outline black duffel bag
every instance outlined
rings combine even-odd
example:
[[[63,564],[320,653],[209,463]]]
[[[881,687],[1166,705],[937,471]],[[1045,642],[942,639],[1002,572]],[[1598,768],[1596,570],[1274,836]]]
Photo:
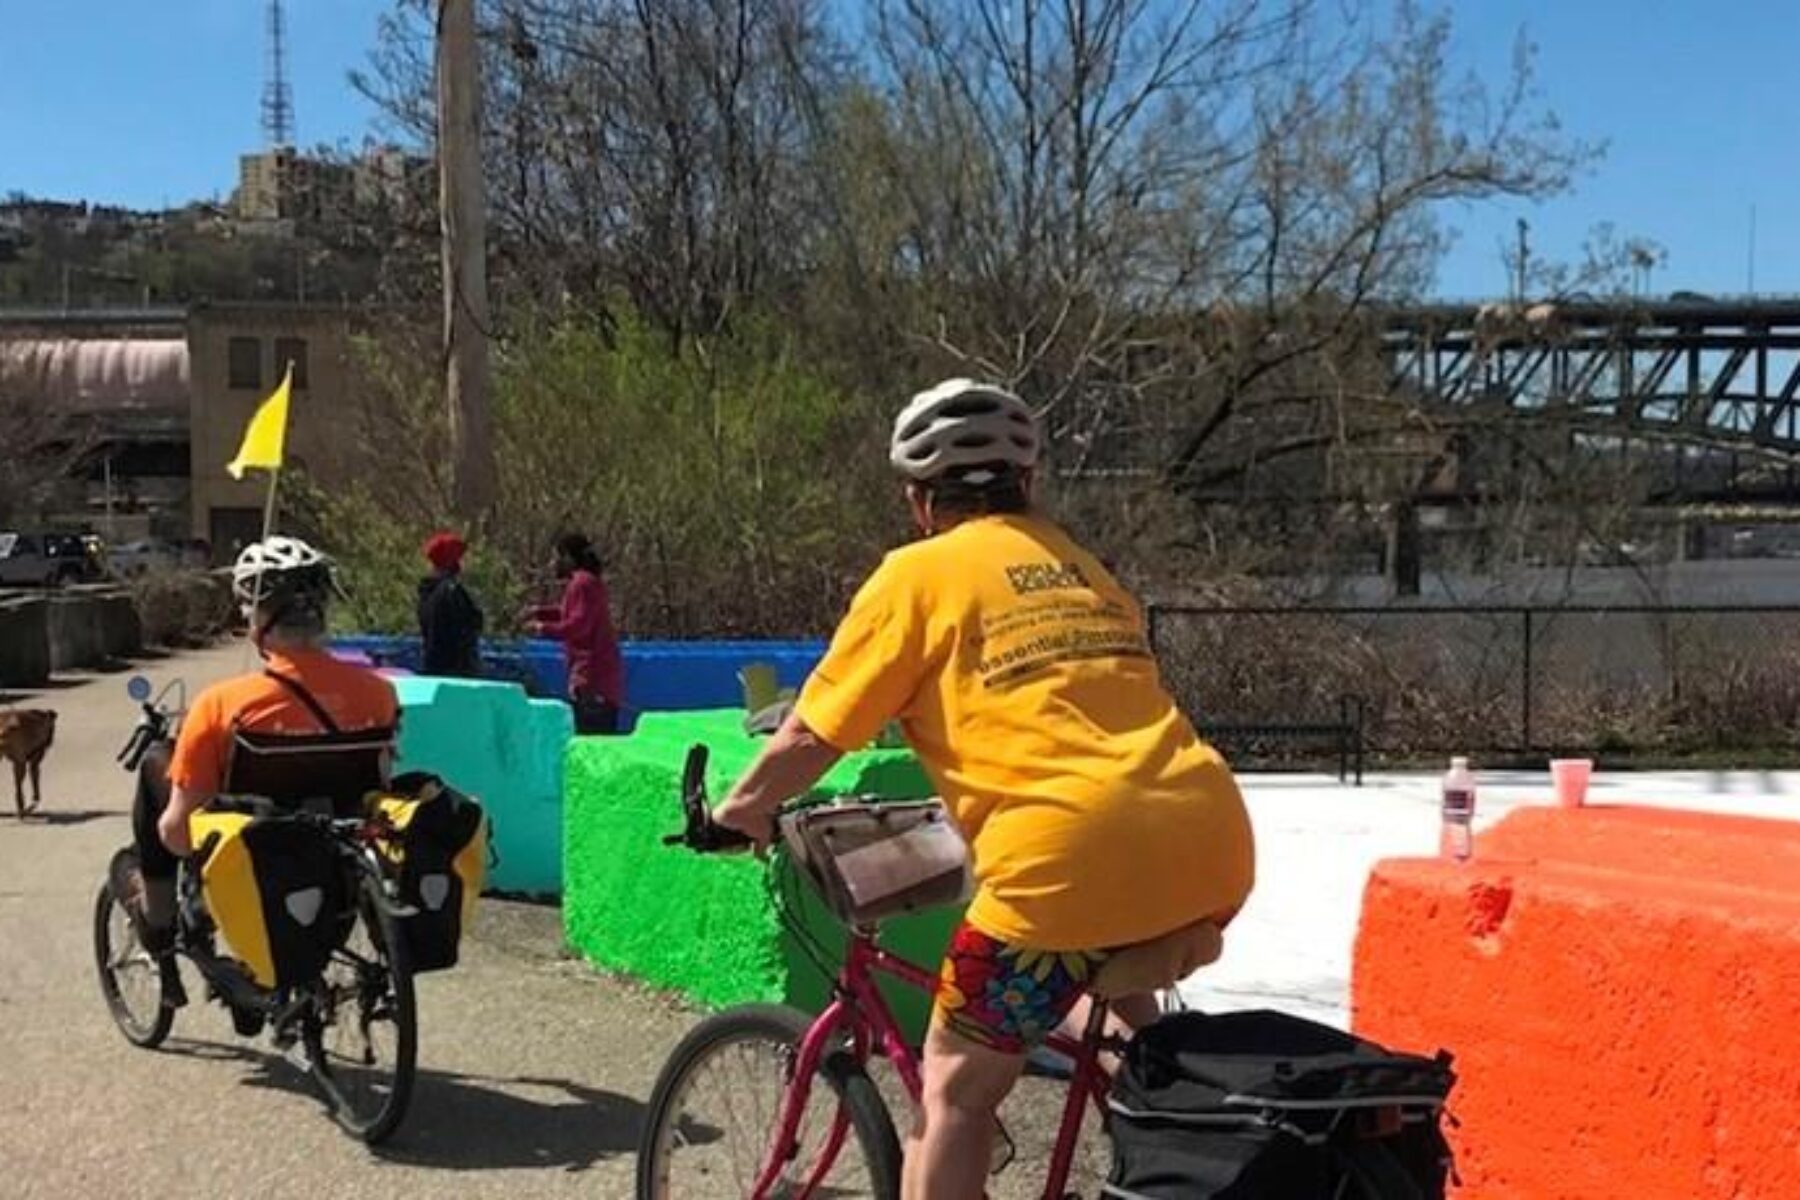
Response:
[[[1115,1165],[1103,1194],[1124,1200],[1336,1200],[1340,1197],[1442,1198],[1451,1159],[1438,1122],[1454,1080],[1447,1053],[1431,1058],[1398,1053],[1326,1026],[1270,1010],[1220,1014],[1182,1013],[1168,1016],[1139,1032],[1129,1043],[1109,1100]]]

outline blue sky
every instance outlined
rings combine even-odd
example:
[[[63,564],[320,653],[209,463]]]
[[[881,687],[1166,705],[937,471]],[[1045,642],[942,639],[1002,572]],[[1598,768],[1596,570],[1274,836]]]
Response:
[[[1539,87],[1570,133],[1608,142],[1606,158],[1567,195],[1539,206],[1511,206],[1450,214],[1463,231],[1439,278],[1440,292],[1457,296],[1498,294],[1506,287],[1496,242],[1514,238],[1517,217],[1529,220],[1534,253],[1575,259],[1590,226],[1611,220],[1622,234],[1648,236],[1665,246],[1669,262],[1651,278],[1653,291],[1690,289],[1716,295],[1747,290],[1750,209],[1756,206],[1756,291],[1800,293],[1800,132],[1793,80],[1800,43],[1800,8],[1775,0],[1480,0],[1455,4],[1457,55],[1492,78],[1504,71],[1521,24],[1539,48]]]
[[[265,75],[266,5],[260,0],[0,0],[0,194],[17,189],[36,195],[150,207],[228,194],[235,183],[237,155],[261,147],[260,102]],[[387,0],[288,0],[288,55],[298,138],[303,145],[361,139],[375,118],[372,108],[346,82],[348,70],[363,65]]]
[[[1591,225],[1610,220],[1622,234],[1651,237],[1668,249],[1669,262],[1652,277],[1654,290],[1745,291],[1751,205],[1757,206],[1756,289],[1800,293],[1800,124],[1790,82],[1800,47],[1800,12],[1777,0],[1465,0],[1454,5],[1456,63],[1497,79],[1503,76],[1521,25],[1539,46],[1540,89],[1572,134],[1609,143],[1609,153],[1568,195],[1535,207],[1491,206],[1446,214],[1462,233],[1439,273],[1439,291],[1450,296],[1498,295],[1506,286],[1497,246],[1522,214],[1531,222],[1534,255],[1574,259]],[[237,154],[260,145],[259,102],[264,72],[264,3],[255,0],[0,0],[0,190],[146,206],[230,193]],[[375,115],[346,82],[347,71],[361,64],[387,0],[289,0],[289,56],[300,142],[360,141]]]

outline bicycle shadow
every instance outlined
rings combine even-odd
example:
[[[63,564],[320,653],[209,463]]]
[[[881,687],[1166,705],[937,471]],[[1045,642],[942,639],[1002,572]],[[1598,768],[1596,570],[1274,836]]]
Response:
[[[371,1151],[376,1157],[405,1164],[458,1171],[558,1167],[572,1173],[587,1170],[601,1160],[635,1152],[644,1113],[643,1103],[631,1098],[564,1079],[532,1077],[498,1078],[419,1069],[407,1115],[393,1140]],[[310,1079],[282,1057],[258,1047],[173,1039],[164,1048],[169,1052],[212,1061],[235,1062],[253,1070],[242,1081],[247,1086],[291,1092],[322,1103]]]

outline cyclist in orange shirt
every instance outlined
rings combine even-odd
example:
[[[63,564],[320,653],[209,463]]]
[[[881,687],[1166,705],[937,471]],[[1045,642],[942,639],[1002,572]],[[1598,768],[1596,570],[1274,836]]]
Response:
[[[172,756],[164,747],[153,747],[142,764],[132,816],[141,878],[127,892],[140,917],[148,949],[166,954],[172,940],[175,915],[175,881],[179,859],[192,854],[188,818],[224,790],[236,732],[313,735],[382,731],[391,737],[399,716],[393,685],[374,671],[337,660],[325,649],[326,611],[336,587],[331,561],[301,540],[278,536],[247,546],[233,567],[233,591],[249,623],[250,636],[264,663],[261,670],[213,685],[201,693],[183,719]]]
[[[1221,927],[1240,908],[1254,883],[1254,850],[1249,820],[1230,770],[1184,718],[1160,682],[1138,606],[1102,565],[1030,504],[1041,441],[1034,414],[1005,389],[958,379],[917,395],[896,420],[890,452],[923,540],[890,553],[857,595],[785,725],[713,814],[718,822],[766,843],[781,805],[809,788],[841,754],[864,745],[895,718],[971,845],[978,890],[944,960],[925,1051],[923,1110],[906,1154],[902,1193],[911,1200],[979,1200],[989,1159],[995,1112],[1016,1081],[1030,1049],[1068,1016],[1110,953],[1208,920]],[[1155,997],[1140,994],[1115,1003],[1127,1026],[1155,1018]]]

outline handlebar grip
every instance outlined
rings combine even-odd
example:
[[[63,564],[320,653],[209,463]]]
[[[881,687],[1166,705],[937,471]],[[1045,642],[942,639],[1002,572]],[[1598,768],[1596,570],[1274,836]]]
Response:
[[[751,838],[737,831],[720,826],[712,820],[705,784],[705,771],[708,760],[708,751],[704,745],[695,745],[690,749],[684,765],[681,793],[684,827],[682,833],[666,836],[663,840],[665,845],[683,845],[697,852],[708,853],[744,848],[753,844]]]

